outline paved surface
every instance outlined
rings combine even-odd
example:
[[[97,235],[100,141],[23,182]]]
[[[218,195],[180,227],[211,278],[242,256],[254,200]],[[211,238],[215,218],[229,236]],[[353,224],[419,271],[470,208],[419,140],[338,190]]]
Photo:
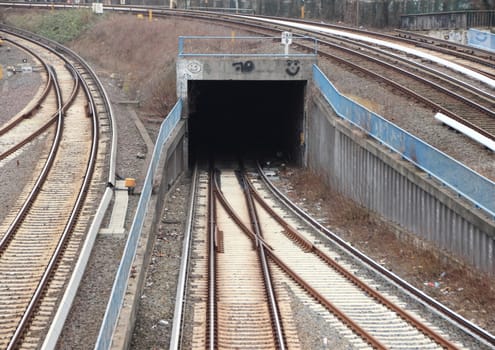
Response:
[[[114,203],[110,220],[108,227],[100,229],[100,234],[124,235],[125,231],[124,226],[127,212],[128,202],[128,191],[124,184],[126,182],[123,180],[117,180],[115,190]]]

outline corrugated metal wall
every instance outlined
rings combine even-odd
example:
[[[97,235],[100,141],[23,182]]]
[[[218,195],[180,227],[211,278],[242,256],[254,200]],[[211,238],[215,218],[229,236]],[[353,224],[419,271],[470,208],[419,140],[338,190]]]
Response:
[[[364,132],[351,128],[350,123],[337,117],[324,99],[318,99],[309,112],[307,141],[308,151],[308,166],[325,177],[333,187],[352,199],[395,223],[399,226],[434,244],[451,256],[495,276],[495,259],[494,254],[495,246],[493,218],[483,216],[473,207],[459,198],[451,191],[402,158],[396,153],[389,150],[367,136]]]

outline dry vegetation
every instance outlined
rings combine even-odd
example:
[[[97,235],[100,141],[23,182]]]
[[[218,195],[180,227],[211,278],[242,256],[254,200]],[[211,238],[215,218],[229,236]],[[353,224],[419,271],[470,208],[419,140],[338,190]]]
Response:
[[[178,52],[178,36],[204,35],[217,36],[228,36],[232,34],[232,29],[195,22],[188,19],[156,19],[151,22],[144,18],[140,19],[132,15],[109,15],[107,20],[99,22],[89,30],[79,39],[71,43],[72,47],[92,63],[117,79],[129,98],[139,100],[142,107],[141,113],[165,116],[176,101],[176,59]]]

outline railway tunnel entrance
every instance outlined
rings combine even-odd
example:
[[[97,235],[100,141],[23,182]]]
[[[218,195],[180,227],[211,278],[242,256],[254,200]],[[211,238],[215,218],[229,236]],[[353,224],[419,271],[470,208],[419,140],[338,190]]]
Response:
[[[189,154],[190,163],[212,156],[230,158],[240,156],[260,160],[267,160],[277,158],[300,164],[304,149],[302,134],[304,127],[304,113],[306,81],[242,80],[215,81],[211,80],[196,80],[188,83],[188,120]]]
[[[191,166],[195,161],[215,157],[242,157],[264,161],[276,158],[302,165],[305,155],[304,147],[306,92],[313,75],[313,66],[316,62],[316,40],[308,37],[293,37],[284,31],[280,39],[269,37],[179,37],[179,57],[177,63],[177,95],[185,103],[182,116],[187,120],[187,134],[188,162]],[[311,52],[291,52],[290,45],[296,44]]]

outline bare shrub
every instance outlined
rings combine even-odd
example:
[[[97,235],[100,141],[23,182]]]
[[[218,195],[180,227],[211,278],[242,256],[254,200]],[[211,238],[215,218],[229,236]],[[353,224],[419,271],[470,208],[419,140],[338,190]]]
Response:
[[[132,99],[139,99],[144,112],[152,114],[157,117],[164,117],[177,100],[176,87],[175,58],[178,54],[178,36],[199,35],[222,36],[231,35],[232,29],[215,26],[190,19],[159,18],[150,22],[146,18],[140,19],[133,15],[112,14],[107,16],[106,20],[97,23],[81,37],[72,42],[72,47],[93,64],[99,67],[110,75],[123,77],[120,85],[127,96]]]
[[[341,225],[367,225],[371,223],[375,223],[372,213],[366,208],[361,206],[355,202],[339,193],[339,192],[326,184],[323,178],[316,174],[308,170],[300,170],[296,173],[291,175],[291,181],[297,189],[303,193],[305,200],[309,203],[317,203],[332,220],[332,222]]]
[[[176,102],[176,77],[175,70],[168,68],[151,81],[148,87],[149,91],[144,95],[149,96],[146,100],[143,107],[152,114],[153,114],[159,117],[165,117]]]

